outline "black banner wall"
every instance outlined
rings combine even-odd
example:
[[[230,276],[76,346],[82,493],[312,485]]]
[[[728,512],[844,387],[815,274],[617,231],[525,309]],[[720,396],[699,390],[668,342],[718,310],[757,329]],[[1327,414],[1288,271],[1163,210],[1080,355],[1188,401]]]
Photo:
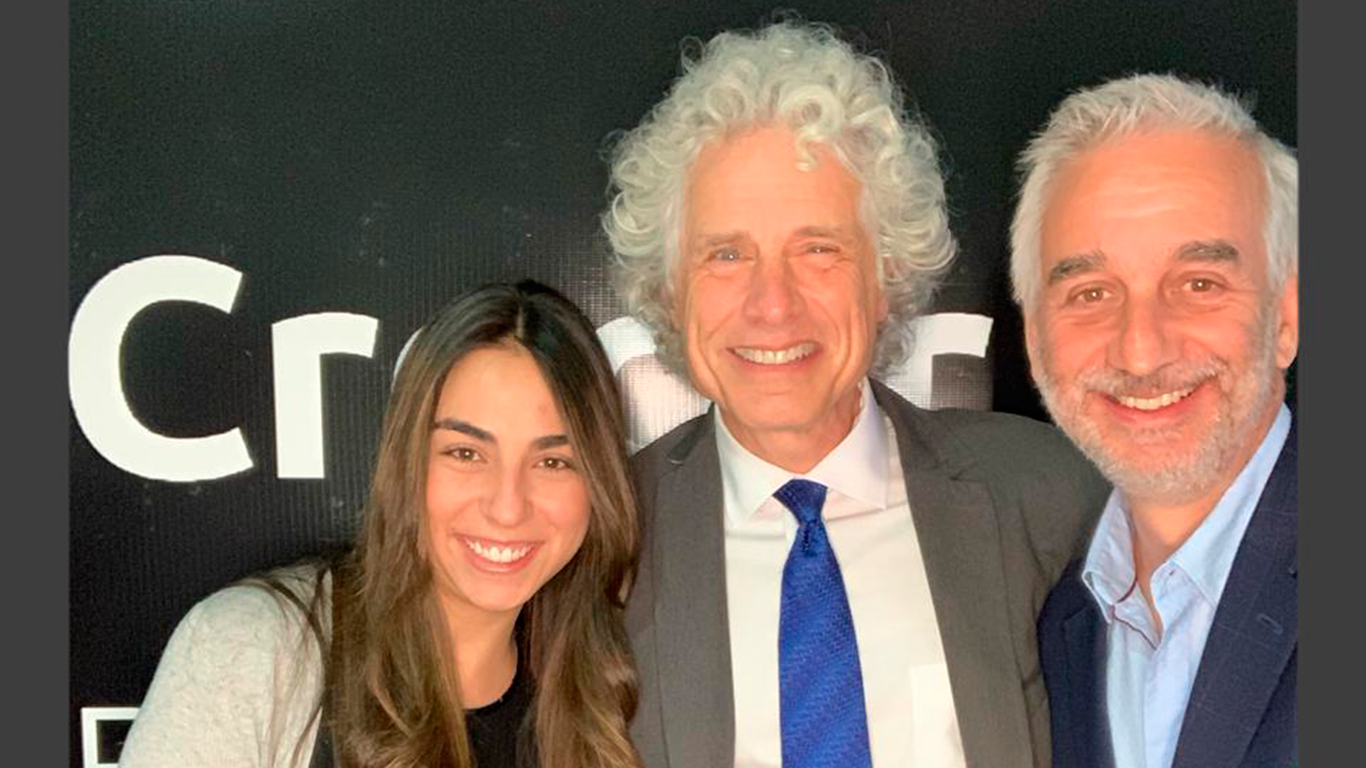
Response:
[[[766,3],[565,2],[425,3],[328,0],[72,1],[70,23],[70,215],[71,765],[110,765],[172,628],[192,603],[237,578],[348,539],[363,498],[389,378],[406,340],[425,317],[459,291],[490,280],[533,277],[563,289],[598,323],[619,367],[648,348],[611,293],[597,218],[607,201],[604,149],[612,132],[633,127],[677,75],[681,38],[762,23],[772,7]],[[1068,90],[1134,71],[1173,71],[1256,95],[1256,115],[1273,136],[1296,145],[1296,7],[1291,2],[995,2],[948,2],[796,3],[804,17],[838,25],[864,49],[882,54],[941,139],[960,259],[923,328],[921,349],[900,387],[922,404],[988,407],[1044,418],[1023,363],[1019,321],[1008,294],[1006,230],[1014,200],[1014,155]],[[684,391],[661,394],[660,415],[642,414],[631,436],[636,446],[702,404]]]

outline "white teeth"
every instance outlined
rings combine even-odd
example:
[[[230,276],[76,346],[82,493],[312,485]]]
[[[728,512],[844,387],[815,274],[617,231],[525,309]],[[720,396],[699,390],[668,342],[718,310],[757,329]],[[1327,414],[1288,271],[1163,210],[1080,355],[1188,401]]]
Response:
[[[1117,396],[1118,402],[1127,407],[1139,410],[1150,411],[1171,405],[1183,399],[1193,391],[1194,387],[1181,390],[1165,393],[1157,397],[1149,398],[1141,398],[1126,396]]]
[[[810,355],[815,349],[815,345],[811,343],[802,343],[786,349],[778,350],[772,350],[738,347],[734,348],[735,353],[747,361],[765,365],[778,365],[792,362]]]
[[[529,544],[517,547],[505,547],[494,545],[485,545],[481,543],[467,538],[462,538],[468,548],[481,558],[498,563],[509,563],[524,558],[532,548]]]

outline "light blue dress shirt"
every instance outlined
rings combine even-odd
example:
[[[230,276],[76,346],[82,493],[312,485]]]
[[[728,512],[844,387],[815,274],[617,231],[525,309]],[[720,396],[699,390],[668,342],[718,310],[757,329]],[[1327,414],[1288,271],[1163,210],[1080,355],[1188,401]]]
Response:
[[[1218,604],[1242,538],[1287,437],[1292,417],[1284,404],[1255,454],[1198,528],[1168,559],[1154,569],[1150,587],[1162,628],[1160,635],[1136,582],[1129,516],[1117,491],[1111,493],[1083,566],[1083,581],[1098,604],[1107,626],[1108,654],[1105,675],[1105,695],[1116,768],[1170,768],[1191,689]]]

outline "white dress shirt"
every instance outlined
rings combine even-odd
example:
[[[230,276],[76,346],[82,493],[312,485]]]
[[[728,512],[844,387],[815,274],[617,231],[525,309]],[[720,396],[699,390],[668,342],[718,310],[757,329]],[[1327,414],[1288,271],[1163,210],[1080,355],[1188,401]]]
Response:
[[[907,496],[892,425],[876,404],[866,380],[861,385],[861,410],[849,435],[809,473],[796,476],[753,455],[735,440],[716,411],[714,415],[723,482],[726,574],[735,707],[737,768],[776,768],[781,765],[778,644],[782,573],[798,527],[795,517],[771,495],[791,478],[803,477],[828,487],[822,516],[842,572],[857,637],[873,766],[962,767],[965,763],[941,639]]]
[[[1106,704],[1116,768],[1170,768],[1191,690],[1219,602],[1241,540],[1287,437],[1291,418],[1284,404],[1256,453],[1193,534],[1152,573],[1151,590],[1162,628],[1160,635],[1136,580],[1129,515],[1116,491],[1107,502],[1083,567],[1083,581],[1098,604],[1107,626]]]

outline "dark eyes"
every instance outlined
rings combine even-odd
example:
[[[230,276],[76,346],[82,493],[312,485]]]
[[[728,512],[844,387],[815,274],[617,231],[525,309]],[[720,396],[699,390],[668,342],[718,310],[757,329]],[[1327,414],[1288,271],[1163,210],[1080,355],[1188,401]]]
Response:
[[[483,458],[477,450],[466,446],[456,446],[444,451],[445,454],[460,462],[470,462],[481,461]]]
[[[478,450],[467,446],[455,446],[441,452],[458,463],[469,464],[485,463],[486,459]],[[574,462],[570,458],[559,456],[546,456],[537,460],[534,466],[554,472],[569,471],[576,469]]]
[[[1103,287],[1097,286],[1090,286],[1078,290],[1069,295],[1068,299],[1068,303],[1077,304],[1094,304],[1105,300],[1110,294],[1108,290]]]
[[[1178,291],[1169,295],[1175,300],[1183,293],[1192,300],[1195,296],[1214,298],[1225,284],[1215,277],[1190,277],[1180,282]],[[1096,306],[1110,301],[1115,294],[1103,285],[1090,285],[1073,290],[1067,296],[1065,304],[1079,306]]]

